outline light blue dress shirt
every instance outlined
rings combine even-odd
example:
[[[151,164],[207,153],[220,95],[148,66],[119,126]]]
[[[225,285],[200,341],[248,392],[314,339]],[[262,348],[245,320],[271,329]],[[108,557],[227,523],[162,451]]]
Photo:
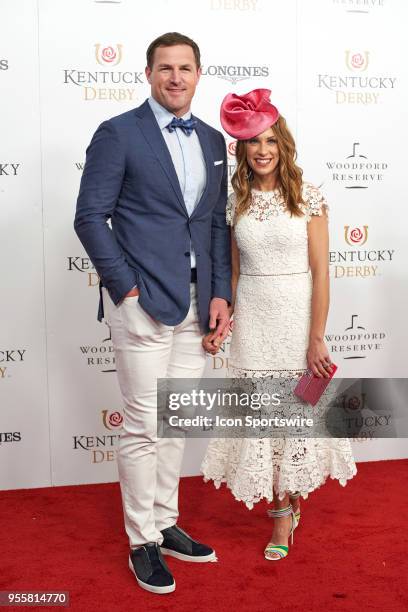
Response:
[[[205,162],[202,150],[197,134],[195,130],[188,136],[180,129],[176,129],[170,133],[166,126],[173,120],[174,115],[162,106],[152,97],[147,100],[153,112],[168,148],[176,171],[187,211],[190,216],[198,203],[205,188],[207,179]],[[194,251],[190,245],[191,261],[191,266],[193,269],[196,265],[196,260]],[[190,111],[181,117],[186,120],[192,116]]]

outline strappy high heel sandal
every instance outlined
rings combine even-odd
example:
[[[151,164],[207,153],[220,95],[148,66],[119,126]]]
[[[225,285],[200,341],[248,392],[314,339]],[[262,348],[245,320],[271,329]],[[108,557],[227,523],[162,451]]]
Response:
[[[279,560],[284,558],[288,555],[289,547],[285,545],[278,545],[270,541],[267,545],[264,551],[265,559],[270,560]],[[277,510],[271,509],[267,511],[268,516],[272,518],[279,518],[287,516],[291,516],[291,529],[289,535],[291,539],[291,545],[293,545],[293,534],[296,527],[296,519],[291,504],[285,508]],[[280,556],[274,557],[266,556],[269,554],[273,554],[274,553]]]
[[[301,516],[300,506],[299,506],[297,511],[293,513],[296,519],[296,522],[295,529],[299,524]],[[299,498],[301,494],[299,490],[298,492],[296,492],[288,495],[290,500]]]

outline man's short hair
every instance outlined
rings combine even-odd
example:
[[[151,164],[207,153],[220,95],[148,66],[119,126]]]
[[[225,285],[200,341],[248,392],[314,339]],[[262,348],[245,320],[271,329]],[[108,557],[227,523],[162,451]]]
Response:
[[[151,42],[146,52],[147,66],[152,69],[154,61],[154,54],[157,47],[166,47],[178,45],[187,45],[191,47],[193,51],[197,68],[198,70],[201,67],[200,50],[197,44],[190,38],[177,32],[170,32],[160,36]]]

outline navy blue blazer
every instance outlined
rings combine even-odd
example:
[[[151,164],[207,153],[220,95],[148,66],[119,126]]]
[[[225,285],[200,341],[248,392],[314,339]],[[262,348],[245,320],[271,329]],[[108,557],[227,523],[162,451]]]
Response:
[[[225,142],[222,134],[199,119],[196,129],[205,160],[207,175],[206,187],[190,218],[187,212],[174,166],[167,146],[149,104],[146,100],[141,106],[102,123],[96,131],[86,152],[86,160],[78,196],[74,227],[100,278],[100,286],[106,287],[114,303],[118,304],[136,284],[140,292],[139,305],[154,318],[168,325],[177,325],[185,319],[190,306],[190,240],[196,255],[198,304],[201,330],[208,331],[209,305],[212,297],[219,297],[231,302],[231,280],[230,237],[225,215],[227,195],[227,160]],[[98,320],[103,319],[103,304],[100,298]],[[220,159],[223,163],[214,165]]]

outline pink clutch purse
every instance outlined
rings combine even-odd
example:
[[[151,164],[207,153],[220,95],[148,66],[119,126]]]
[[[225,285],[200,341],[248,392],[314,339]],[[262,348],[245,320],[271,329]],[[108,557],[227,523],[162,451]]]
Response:
[[[301,399],[309,403],[313,406],[317,403],[330,381],[333,377],[338,368],[335,364],[331,363],[331,370],[327,370],[330,376],[328,379],[324,377],[320,378],[316,376],[309,370],[301,377],[294,391],[294,394]]]

